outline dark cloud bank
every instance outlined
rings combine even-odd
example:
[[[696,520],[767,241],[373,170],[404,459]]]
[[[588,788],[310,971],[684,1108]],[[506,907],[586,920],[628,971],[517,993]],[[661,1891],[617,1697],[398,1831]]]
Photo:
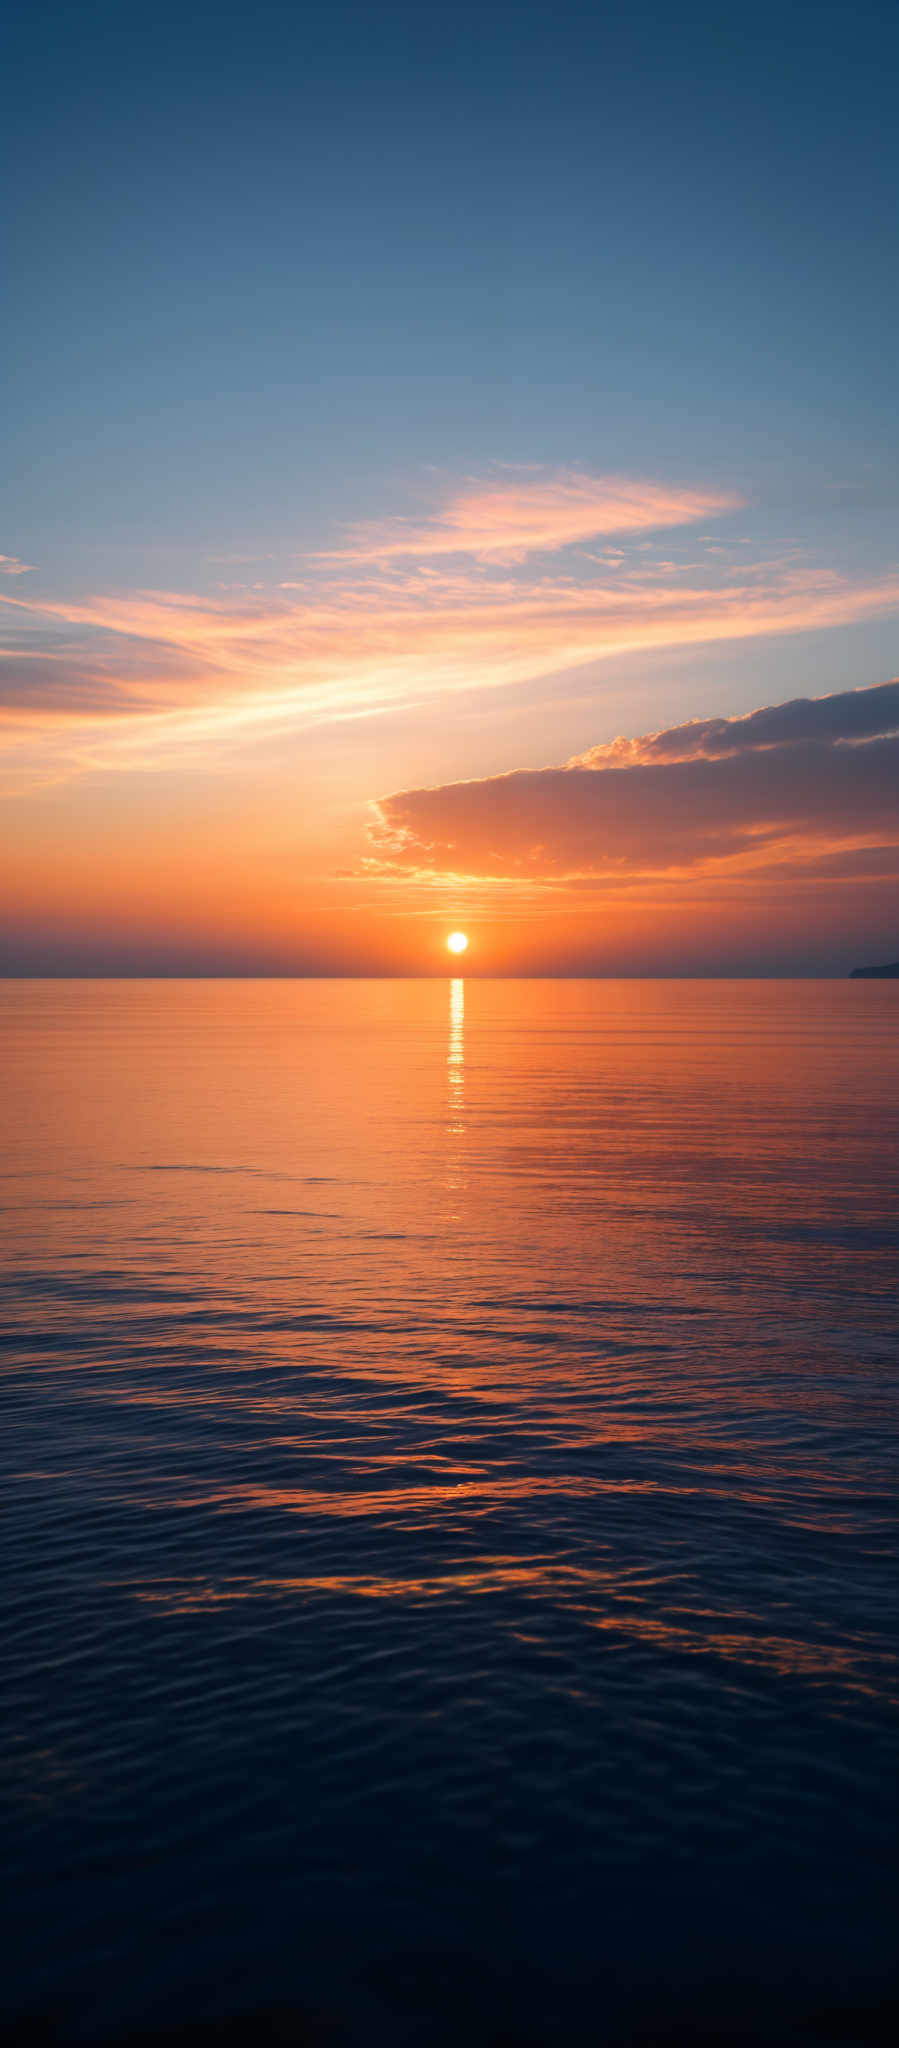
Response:
[[[761,709],[742,718],[706,720],[593,749],[565,766],[402,792],[380,800],[373,836],[379,859],[394,867],[485,877],[557,878],[690,871],[711,862],[748,858],[754,871],[789,852],[822,872],[822,858],[839,871],[839,847],[845,847],[847,879],[862,844],[885,874],[895,872],[895,850],[899,842],[899,679],[878,686]]]

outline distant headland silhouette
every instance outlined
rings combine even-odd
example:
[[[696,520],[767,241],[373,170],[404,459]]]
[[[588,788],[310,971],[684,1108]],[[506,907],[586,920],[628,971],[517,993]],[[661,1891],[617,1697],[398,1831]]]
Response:
[[[899,960],[892,963],[858,967],[852,970],[849,978],[899,978]]]

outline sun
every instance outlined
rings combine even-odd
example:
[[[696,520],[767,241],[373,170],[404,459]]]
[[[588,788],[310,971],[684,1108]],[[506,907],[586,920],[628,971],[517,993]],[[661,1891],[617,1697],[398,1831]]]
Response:
[[[469,942],[467,934],[461,931],[454,931],[448,937],[446,942],[449,950],[455,954],[461,954],[467,950]]]

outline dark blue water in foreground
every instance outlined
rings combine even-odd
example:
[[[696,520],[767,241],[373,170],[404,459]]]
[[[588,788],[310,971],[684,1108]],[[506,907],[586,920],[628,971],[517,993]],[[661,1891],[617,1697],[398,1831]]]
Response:
[[[899,986],[886,984],[314,983],[9,983],[0,990],[3,1109],[4,1796],[9,1810],[4,2015],[46,2016],[65,2039],[92,2040],[282,2008],[298,2038],[342,2044],[621,2041],[674,2030],[865,2039],[888,1992],[895,1901],[896,1495],[899,1356]]]

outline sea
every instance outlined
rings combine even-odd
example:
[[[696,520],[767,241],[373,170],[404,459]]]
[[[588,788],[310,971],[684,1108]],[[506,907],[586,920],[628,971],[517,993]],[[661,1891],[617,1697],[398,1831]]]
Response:
[[[895,2020],[899,1235],[899,984],[841,981],[455,980],[7,981],[0,986],[3,1393],[3,2023],[11,2040],[277,2039],[340,2048],[766,2040],[872,2042]]]

